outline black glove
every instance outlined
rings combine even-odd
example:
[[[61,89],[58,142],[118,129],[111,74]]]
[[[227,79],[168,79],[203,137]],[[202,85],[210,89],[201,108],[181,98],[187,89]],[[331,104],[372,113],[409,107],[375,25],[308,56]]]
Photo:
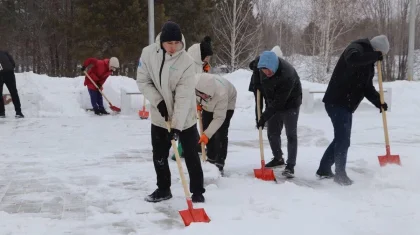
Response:
[[[165,118],[165,121],[168,121],[168,112],[166,107],[166,103],[162,100],[157,106],[158,109],[161,115],[161,116]]]
[[[378,61],[383,61],[383,56],[382,52],[378,51],[375,52],[378,54]]]
[[[81,70],[83,73],[86,69],[86,67],[84,66],[83,67],[82,65]]]
[[[388,107],[387,103],[385,101],[383,104],[379,104],[375,106],[380,110],[380,113],[382,113],[382,109],[380,108],[383,108],[383,110],[387,111]]]
[[[261,116],[259,121],[257,123],[257,127],[259,130],[260,126],[263,130],[265,125],[266,120],[265,120],[264,116]]]
[[[170,140],[175,140],[176,142],[179,138],[179,135],[181,131],[180,131],[176,129],[171,129],[170,134],[169,132],[169,136]]]

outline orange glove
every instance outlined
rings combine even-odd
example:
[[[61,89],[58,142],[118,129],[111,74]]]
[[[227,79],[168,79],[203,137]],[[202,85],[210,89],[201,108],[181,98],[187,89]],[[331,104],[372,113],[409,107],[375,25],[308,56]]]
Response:
[[[202,111],[203,110],[201,105],[198,104],[197,107],[197,111]]]
[[[209,140],[207,136],[203,133],[200,138],[199,143],[199,144],[204,143],[206,145],[207,145]]]
[[[208,63],[203,67],[203,71],[207,73],[209,72],[211,67],[210,66]]]

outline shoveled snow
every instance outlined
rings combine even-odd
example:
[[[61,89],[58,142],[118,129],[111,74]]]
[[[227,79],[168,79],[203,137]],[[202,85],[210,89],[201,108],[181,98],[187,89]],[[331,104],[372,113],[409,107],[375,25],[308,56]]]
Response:
[[[315,112],[310,114],[301,111],[299,122],[299,145],[295,180],[284,180],[279,169],[274,170],[279,183],[260,181],[253,176],[253,169],[260,167],[258,136],[254,119],[254,96],[248,89],[250,71],[239,70],[225,76],[234,83],[238,91],[237,109],[232,120],[229,136],[229,152],[226,164],[226,178],[220,178],[215,167],[207,163],[203,163],[206,191],[206,204],[195,204],[195,208],[204,208],[211,219],[209,224],[197,223],[185,228],[177,211],[187,208],[175,161],[170,160],[173,199],[155,204],[145,202],[143,198],[156,188],[150,136],[150,120],[140,120],[135,110],[140,108],[140,102],[134,102],[132,115],[115,115],[99,117],[85,111],[89,103],[86,89],[83,85],[83,78],[52,78],[31,73],[17,74],[17,82],[26,119],[14,120],[13,104],[7,105],[7,119],[0,119],[0,234],[31,234],[35,235],[80,234],[198,234],[203,235],[244,234],[334,234],[347,235],[398,234],[415,235],[420,234],[420,215],[419,152],[420,144],[419,123],[420,101],[416,98],[420,90],[420,83],[400,81],[384,84],[393,89],[392,112],[387,113],[392,153],[401,155],[402,166],[379,167],[377,156],[385,154],[384,138],[381,115],[378,110],[366,102],[354,115],[352,137],[347,166],[349,176],[356,182],[350,187],[337,186],[332,180],[317,180],[315,174],[323,153],[333,137],[333,128],[318,98]],[[115,105],[120,106],[120,88],[137,91],[135,81],[125,77],[111,77],[104,86],[104,91]],[[302,81],[304,88],[315,89],[324,89],[326,85]],[[265,159],[270,161],[272,154],[264,132]],[[287,142],[283,132],[282,139],[283,151],[287,153]]]

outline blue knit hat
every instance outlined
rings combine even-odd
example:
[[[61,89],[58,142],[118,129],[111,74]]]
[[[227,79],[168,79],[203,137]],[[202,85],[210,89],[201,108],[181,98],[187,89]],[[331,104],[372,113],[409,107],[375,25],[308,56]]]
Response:
[[[260,58],[257,67],[258,69],[262,68],[266,68],[271,70],[274,74],[276,72],[279,66],[279,61],[277,55],[272,51],[264,51],[260,56]]]

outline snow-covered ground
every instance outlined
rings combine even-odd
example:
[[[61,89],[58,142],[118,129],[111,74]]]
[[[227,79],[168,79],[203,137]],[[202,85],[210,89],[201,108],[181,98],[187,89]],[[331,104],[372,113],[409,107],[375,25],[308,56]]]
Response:
[[[275,234],[348,235],[398,234],[413,235],[420,234],[420,189],[419,178],[420,122],[417,115],[420,111],[420,102],[418,98],[420,82],[393,82],[384,85],[393,88],[392,112],[387,112],[391,144],[391,153],[401,155],[402,166],[379,167],[377,156],[385,153],[381,114],[367,102],[355,113],[351,144],[348,159],[348,174],[356,182],[350,187],[340,187],[331,180],[319,180],[314,176],[320,160],[333,135],[332,126],[318,98],[315,112],[309,114],[301,112],[299,122],[299,146],[295,180],[283,180],[279,169],[274,171],[279,183],[260,181],[253,176],[253,168],[259,168],[258,132],[255,128],[253,94],[247,91],[251,72],[240,70],[225,76],[236,85],[238,92],[238,108],[235,112],[229,133],[229,153],[225,169],[227,177],[220,178],[215,167],[207,163],[203,164],[207,202],[194,207],[204,208],[211,219],[210,224],[194,224],[185,228],[177,211],[187,209],[175,161],[170,160],[173,199],[155,204],[145,202],[143,198],[155,189],[155,173],[153,169],[150,134],[150,120],[139,120],[136,111],[141,105],[141,96],[133,97],[133,114],[98,117],[84,110],[89,104],[82,78],[51,78],[30,73],[18,74],[17,78],[25,119],[15,120],[12,103],[6,107],[8,118],[0,120],[0,234],[31,234],[35,235],[80,234],[193,234],[208,235],[270,233]],[[120,106],[120,88],[137,91],[135,80],[122,77],[111,77],[104,87],[114,105]],[[264,133],[265,160],[271,160],[271,152]],[[303,81],[304,88],[320,89],[326,86]],[[283,133],[283,150],[287,153],[287,143]]]

